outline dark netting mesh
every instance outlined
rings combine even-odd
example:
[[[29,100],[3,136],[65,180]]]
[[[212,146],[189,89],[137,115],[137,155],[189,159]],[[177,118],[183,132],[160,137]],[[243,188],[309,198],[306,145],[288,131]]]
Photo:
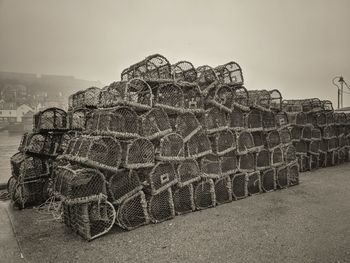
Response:
[[[284,161],[283,156],[283,152],[281,147],[277,147],[273,149],[271,153],[271,165],[273,166],[277,166],[283,164]]]
[[[289,186],[299,185],[299,167],[297,162],[294,162],[288,165],[288,176]]]
[[[210,88],[215,86],[218,81],[217,76],[214,70],[209,66],[205,65],[197,68],[197,73],[198,75],[197,82],[202,92],[203,91],[205,94]]]
[[[22,135],[21,139],[18,149],[18,151],[22,152],[25,151],[25,150],[27,146],[29,141],[30,133],[26,132]]]
[[[134,194],[130,196],[123,200],[116,210],[116,224],[124,229],[131,230],[144,225],[148,224],[150,220],[147,209],[147,203],[145,195],[142,191],[139,191]]]
[[[291,136],[292,141],[300,141],[302,133],[302,127],[296,126],[294,126],[290,128]]]
[[[220,160],[221,170],[222,175],[230,175],[234,174],[237,170],[237,157],[236,152],[232,151],[222,156],[220,156]]]
[[[320,141],[318,140],[314,140],[310,142],[309,145],[309,150],[308,152],[312,154],[317,155],[319,154],[320,146]]]
[[[125,91],[123,99],[124,100],[126,105],[132,106],[134,109],[145,110],[149,110],[152,108],[153,104],[153,98],[152,91],[150,87],[146,82],[141,79],[133,79],[126,83]]]
[[[275,113],[275,122],[278,128],[283,128],[289,126],[289,121],[287,113],[284,111],[279,111]]]
[[[88,116],[90,116],[91,112],[91,110],[89,109],[77,109],[70,112],[68,112],[69,125],[69,129],[74,130],[85,130],[86,128],[86,124]]]
[[[322,132],[322,136],[324,139],[328,139],[335,138],[336,136],[336,131],[334,126],[332,125],[330,125],[325,127],[321,130]]]
[[[242,155],[238,156],[238,170],[241,172],[251,172],[255,170],[256,166],[255,154],[253,153],[249,153]]]
[[[343,148],[344,147],[348,146],[349,145],[349,141],[347,137],[345,136],[341,136],[337,139],[339,139],[339,147]]]
[[[307,118],[307,124],[310,124],[315,126],[317,125],[316,120],[316,113],[312,112],[310,112],[306,114]]]
[[[306,126],[302,128],[302,132],[301,137],[302,140],[309,141],[311,140],[312,132],[312,126]]]
[[[287,112],[294,112],[294,113],[298,112],[302,112],[303,110],[302,104],[295,100],[283,100],[282,103],[282,109]]]
[[[59,151],[58,151],[60,154],[65,153],[70,145],[71,140],[74,138],[81,136],[81,133],[73,130],[74,131],[69,131],[63,134],[62,133],[61,141],[59,145]]]
[[[228,130],[222,130],[224,131],[217,132],[209,136],[211,143],[213,152],[219,155],[223,155],[236,149],[236,139],[235,134]]]
[[[234,100],[234,95],[233,91],[231,87],[227,85],[219,85],[210,90],[207,97],[206,98],[206,103],[213,106],[218,108],[226,112],[230,113]]]
[[[328,111],[333,111],[333,106],[331,101],[328,100],[324,100],[320,102],[322,103],[323,110]]]
[[[300,172],[302,172],[309,171],[310,169],[310,160],[309,156],[303,155],[302,155],[298,157],[298,161]]]
[[[327,125],[327,122],[326,113],[322,112],[318,112],[320,113],[316,113],[315,116],[316,121],[314,122],[316,122],[316,126],[321,127],[323,127]]]
[[[179,164],[177,168],[178,184],[181,188],[182,187],[186,185],[191,184],[200,180],[201,178],[201,174],[197,161],[195,160],[187,159],[189,160],[185,160]]]
[[[211,133],[227,129],[228,126],[226,114],[225,112],[217,108],[213,107],[213,108],[208,109],[203,116],[199,119],[203,128],[205,128],[207,133]]]
[[[289,145],[285,147],[284,146],[283,153],[285,163],[287,163],[287,164],[291,162],[294,162],[297,158],[296,154],[296,150],[294,146],[293,145]]]
[[[254,145],[254,149],[255,147],[256,151],[258,151],[262,150],[264,148],[264,144],[265,138],[264,133],[261,131],[256,131],[251,133],[253,137]]]
[[[327,125],[333,125],[335,122],[334,117],[334,113],[332,112],[325,112],[326,116],[326,121]]]
[[[218,178],[222,176],[221,169],[220,157],[218,155],[214,154],[210,154],[205,156],[201,159],[200,166],[200,167],[202,174],[202,176],[208,178]]]
[[[276,130],[275,130],[268,132],[266,135],[266,139],[267,147],[272,150],[273,149],[280,146],[281,142],[280,133]]]
[[[231,113],[228,114],[229,122],[229,128],[235,131],[240,131],[244,129],[245,129],[245,116],[243,112],[239,109],[233,108],[235,109],[232,109]]]
[[[225,64],[219,66],[214,69],[220,82],[227,84],[242,85],[244,82],[244,80],[241,67],[237,63],[232,61]]]
[[[262,190],[261,187],[260,172],[258,171],[250,173],[246,176],[248,176],[248,182],[247,186],[248,192],[249,195],[253,195],[261,193]]]
[[[261,181],[261,187],[264,192],[268,192],[273,191],[276,189],[276,176],[275,171],[273,168],[270,168],[260,171]]]
[[[101,91],[99,95],[99,102],[98,106],[101,108],[109,107],[113,107],[119,105],[123,105],[124,101],[123,99],[125,95],[125,90],[126,82],[122,82],[118,81],[114,82],[109,85],[104,87]]]
[[[254,149],[254,142],[253,137],[251,133],[246,131],[243,131],[238,134],[237,143],[237,148],[238,154],[245,154]]]
[[[272,111],[263,111],[262,114],[262,123],[263,129],[264,131],[268,131],[276,129],[277,126],[276,121],[275,113]]]
[[[122,161],[121,165],[126,168],[131,169],[136,169],[150,167],[154,166],[155,153],[154,146],[151,141],[143,138],[139,138],[129,141],[121,141],[122,148],[123,150]]]
[[[245,173],[238,173],[233,175],[231,180],[232,182],[232,191],[233,199],[236,200],[241,199],[247,197],[248,193],[247,186],[248,181],[247,174]]]
[[[334,115],[335,124],[340,125],[348,124],[347,123],[347,118],[345,113],[341,112],[335,112]]]
[[[175,216],[175,212],[171,188],[169,188],[156,195],[148,196],[148,212],[152,223],[157,223],[174,218]]]
[[[184,144],[183,139],[179,134],[174,133],[170,133],[162,138],[161,139],[158,147],[156,147],[157,158],[158,160],[167,161],[179,161],[184,160],[185,156]]]
[[[204,99],[198,85],[194,83],[182,82],[178,83],[177,83],[181,88],[183,92],[184,96],[184,107],[183,111],[186,112],[190,112],[198,114],[204,112]]]
[[[286,166],[283,166],[276,168],[276,181],[277,187],[281,189],[285,188],[289,186],[288,175],[288,167]]]
[[[193,185],[189,184],[182,187],[175,187],[173,190],[173,198],[175,210],[176,214],[179,215],[191,212],[195,210],[194,198],[194,194]]]
[[[173,65],[172,66],[172,75],[175,80],[178,81],[195,82],[197,79],[197,71],[194,67],[192,63],[187,61],[180,61]]]
[[[253,109],[247,114],[246,119],[246,126],[248,130],[253,131],[260,131],[263,129],[262,120],[262,112],[259,110]]]
[[[9,197],[12,201],[14,199],[14,195],[18,181],[17,181],[16,177],[12,176],[8,179],[7,186],[7,191],[9,195]]]
[[[248,111],[250,110],[249,105],[249,95],[247,90],[242,86],[234,86],[233,88],[232,86],[233,92],[233,97],[234,95],[233,102],[233,108],[240,109],[244,111]]]
[[[35,133],[30,133],[28,139],[28,144],[25,150],[26,152],[47,156],[57,156],[60,152],[59,153],[60,148],[59,148],[62,136],[62,134],[48,133],[43,134]]]
[[[131,196],[136,194],[143,188],[141,184],[138,176],[136,170],[128,170],[124,169],[117,172],[110,174],[110,177],[108,181],[108,196],[113,204],[116,205],[120,204],[126,199]]]
[[[186,142],[195,134],[199,131],[202,127],[199,122],[195,115],[192,113],[184,113],[179,115],[178,115],[176,119],[176,125],[175,123],[176,132],[180,134],[185,142]]]
[[[148,194],[148,192],[152,195],[158,195],[159,193],[164,191],[177,183],[177,175],[175,170],[173,164],[165,162],[159,162],[149,171],[145,171],[148,185],[145,190]]]
[[[270,103],[271,99],[270,94],[267,90],[250,90],[248,91],[249,97],[249,104],[251,107],[255,107],[261,109],[261,110],[265,110],[270,109]]]
[[[28,181],[34,180],[40,178],[46,178],[50,176],[50,166],[51,164],[48,158],[40,158],[36,156],[34,156],[24,155],[24,157],[20,163],[14,163],[12,158],[11,157],[12,171],[12,175],[19,179],[20,175],[23,182]]]
[[[79,91],[71,95],[69,101],[69,110],[71,110],[88,107],[93,108],[97,107],[99,100],[100,89],[96,87],[91,87],[87,89]]]
[[[283,128],[279,130],[280,140],[283,145],[287,145],[291,143],[292,139],[292,136],[290,130],[287,128]]]
[[[259,170],[264,170],[270,167],[270,152],[266,149],[264,149],[262,150],[256,154],[256,169]]]
[[[162,137],[167,134],[171,133],[172,129],[167,115],[164,111],[163,109],[158,108],[154,108],[139,117],[139,134],[145,138],[151,140],[156,139]]]
[[[214,180],[215,194],[216,200],[216,204],[219,205],[225,203],[231,202],[232,200],[232,184],[231,179],[229,175],[228,175],[221,178],[217,179]]]
[[[9,188],[11,200],[14,205],[20,209],[30,206],[34,205],[38,205],[44,202],[47,195],[47,187],[46,180],[42,179],[38,179],[27,181],[23,181],[22,175],[17,179],[12,179],[9,183]]]
[[[319,154],[311,154],[313,153],[309,154],[310,164],[310,170],[318,169],[319,167]]]
[[[336,150],[339,146],[339,143],[338,138],[332,138],[330,139],[325,139],[323,140],[327,143],[327,147],[328,151],[332,151]]]
[[[179,113],[183,111],[184,109],[184,94],[180,86],[174,83],[165,83],[157,86],[155,100],[154,102],[155,106],[163,109],[168,113]]]
[[[67,113],[63,110],[58,108],[52,107],[54,108],[49,108],[43,111],[40,111],[34,115],[34,130],[37,131],[52,131],[65,130],[68,128],[67,125]]]
[[[107,201],[105,196],[95,196],[93,197],[75,200],[65,200],[62,205],[63,207],[63,217],[64,223],[74,231],[80,235],[84,238],[88,240],[92,240],[107,233],[112,227],[114,225],[116,214],[115,210],[112,204]]]
[[[26,154],[21,152],[17,152],[10,158],[10,162],[12,175],[13,176],[16,178],[17,178],[20,176],[21,172],[21,167],[25,160],[26,156]]]
[[[301,112],[287,112],[288,118],[289,123],[293,125],[296,125],[303,126],[307,124],[307,118],[305,113]]]
[[[269,91],[270,95],[270,108],[274,110],[280,111],[282,108],[282,96],[279,90],[275,89]]]
[[[190,139],[186,144],[187,152],[187,156],[191,158],[199,158],[211,153],[212,152],[210,140],[204,130],[200,130],[200,131],[190,138]]]
[[[130,80],[134,78],[140,78],[146,80],[171,79],[171,66],[168,60],[163,56],[158,54],[154,54],[145,58],[145,59],[133,65],[128,68],[123,70],[121,74],[121,79],[124,81]]]
[[[319,157],[319,167],[327,167],[327,152],[320,152]]]
[[[200,210],[212,207],[214,207],[216,204],[215,190],[214,183],[212,179],[206,178],[199,182],[194,184],[194,196],[195,206],[197,210]]]

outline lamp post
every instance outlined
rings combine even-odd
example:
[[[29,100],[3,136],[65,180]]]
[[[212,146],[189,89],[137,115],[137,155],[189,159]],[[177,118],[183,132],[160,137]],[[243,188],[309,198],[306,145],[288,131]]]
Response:
[[[344,84],[349,88],[349,87],[342,76],[335,76],[332,81],[333,85],[337,87],[338,91],[338,109],[343,108],[343,104]],[[339,84],[339,85],[337,84],[338,82]]]

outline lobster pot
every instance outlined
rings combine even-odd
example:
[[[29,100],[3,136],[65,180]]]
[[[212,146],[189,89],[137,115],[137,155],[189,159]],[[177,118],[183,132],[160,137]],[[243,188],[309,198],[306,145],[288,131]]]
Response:
[[[146,113],[140,116],[139,121],[139,134],[143,137],[150,140],[156,139],[164,136],[172,132],[172,129],[167,114],[162,109],[158,108],[154,108],[152,109]]]
[[[22,135],[21,139],[18,149],[18,151],[23,152],[24,152],[28,143],[28,141],[30,133],[26,132]]]
[[[75,232],[87,240],[92,240],[109,232],[115,222],[116,214],[115,210],[112,204],[107,201],[105,197],[96,196],[98,197],[91,197],[80,199],[66,200],[62,203],[63,211],[63,215],[64,223]]]
[[[139,138],[131,141],[121,141],[121,145],[123,150],[121,164],[124,168],[133,169],[137,169],[149,167],[153,166],[154,164],[155,153],[153,144],[148,140],[143,138]]]
[[[211,153],[212,153],[211,144],[209,139],[204,130],[200,130],[200,131],[190,138],[190,139],[186,144],[186,152],[188,157],[191,158],[199,158]]]
[[[55,170],[55,179],[53,188],[54,190],[54,194],[59,197],[63,197],[66,199],[73,199],[85,197],[102,194],[107,195],[106,182],[104,175],[96,169],[86,168],[79,165],[71,165],[69,166],[58,166]]]
[[[154,104],[156,107],[161,108],[168,113],[172,114],[176,113],[180,113],[184,111],[184,100],[185,100],[183,91],[180,86],[172,82],[173,83],[167,83],[159,84],[156,89],[156,94]]]
[[[67,128],[67,114],[64,110],[57,108],[53,107],[39,112],[34,115],[34,130],[39,132],[42,131],[65,131]]]
[[[307,123],[307,118],[305,113],[301,112],[287,112],[288,118],[289,123],[293,125],[302,126],[306,125]]]
[[[118,138],[123,138],[125,139],[138,137],[138,117],[135,111],[128,107],[118,107],[114,108],[106,109],[101,109],[93,113],[93,123],[91,133],[98,135],[109,135],[114,136]]]
[[[302,104],[300,100],[283,100],[282,103],[282,109],[287,112],[293,113],[302,112],[303,110]]]
[[[70,112],[68,113],[69,125],[69,129],[81,131],[86,129],[86,125],[87,119],[90,115],[91,114],[91,110],[87,109],[77,109]]]
[[[151,88],[146,82],[141,79],[132,79],[125,84],[125,90],[123,94],[123,98],[124,104],[132,107],[137,110],[149,110],[152,108],[153,104],[153,96]],[[110,105],[113,106],[115,105]]]
[[[315,126],[317,125],[316,120],[316,113],[312,112],[310,112],[306,114],[307,120],[307,124]]]
[[[231,87],[227,85],[219,85],[210,90],[207,97],[206,98],[206,103],[207,105],[216,107],[228,113],[230,113],[234,100],[234,96],[233,91]]]
[[[346,127],[343,125],[337,125],[335,128],[337,138],[338,137],[340,137],[345,135],[346,131]]]
[[[347,124],[347,117],[345,113],[341,113],[335,112],[334,115],[334,120],[336,125],[342,125]]]
[[[298,161],[300,172],[305,172],[310,170],[310,157],[306,155],[302,155],[298,157]]]
[[[281,141],[280,134],[277,130],[275,130],[268,132],[266,135],[266,144],[268,149],[273,150],[275,148],[280,146],[281,145]]]
[[[227,84],[239,85],[243,85],[244,81],[241,67],[237,63],[232,61],[232,62],[227,63],[219,66],[214,69],[220,82]]]
[[[172,66],[172,75],[174,79],[174,80],[179,81],[190,82],[188,83],[196,82],[197,78],[197,71],[194,67],[192,63],[187,61],[180,61],[173,65]]]
[[[287,166],[288,168],[288,178],[289,186],[299,185],[299,166],[297,162],[293,162]]]
[[[236,138],[234,133],[233,133],[229,130],[225,130],[212,134],[209,138],[211,142],[212,149],[215,154],[220,155],[220,156],[235,150],[236,148]]]
[[[266,131],[270,131],[276,129],[277,127],[275,113],[272,111],[263,111],[262,114],[262,122],[263,130]]]
[[[171,187],[166,190],[161,192],[156,195],[152,195],[147,197],[148,208],[148,212],[150,217],[150,221],[153,223],[158,223],[171,219],[175,217],[175,212],[172,193]]]
[[[309,154],[310,166],[310,170],[314,170],[319,168],[319,154],[315,154],[311,153]]]
[[[255,171],[255,172],[250,173],[246,176],[248,176],[248,182],[247,186],[249,196],[261,193],[262,190],[261,187],[260,173],[259,171]]]
[[[231,113],[228,114],[229,120],[229,129],[233,130],[234,131],[240,131],[245,129],[245,117],[244,112],[239,109],[233,108],[231,112]]]
[[[184,96],[184,112],[190,112],[195,114],[199,114],[204,113],[204,99],[198,85],[194,83],[182,82],[178,83],[178,84],[182,89]]]
[[[216,200],[216,204],[218,205],[230,202],[232,201],[232,183],[229,175],[228,175],[221,178],[217,179],[214,180],[215,194]]]
[[[345,136],[341,136],[338,138],[339,142],[339,147],[342,148],[348,146],[349,146],[349,139]]]
[[[254,143],[254,147],[256,151],[260,151],[265,148],[264,144],[265,140],[265,137],[263,132],[259,131],[257,131],[250,133],[252,134]]]
[[[194,196],[195,206],[197,210],[200,210],[212,207],[214,207],[216,204],[215,188],[214,183],[212,179],[206,178],[199,182],[194,184]]]
[[[246,124],[247,130],[252,131],[261,131],[263,130],[263,126],[262,113],[261,111],[254,109],[247,114],[246,119]]]
[[[284,129],[280,129],[279,132],[280,140],[282,145],[287,145],[291,144],[292,140],[292,136],[290,130],[287,128],[282,128]]]
[[[256,154],[256,169],[259,170],[264,170],[270,167],[271,166],[270,161],[270,152],[266,149],[264,149],[257,153]]]
[[[218,81],[217,75],[216,74],[213,68],[209,67],[211,66],[203,65],[205,66],[201,66],[196,69],[197,71],[198,76],[197,78],[197,82],[201,90],[204,94],[208,91],[206,90],[209,89],[215,85]]]
[[[250,110],[249,103],[249,95],[247,89],[245,89],[245,87],[238,85],[240,86],[234,86],[232,87],[233,93],[233,108],[235,109],[239,109],[243,111],[248,111]]]
[[[123,70],[121,74],[121,80],[124,81],[130,80],[134,78],[140,78],[146,80],[170,79],[171,79],[171,66],[168,60],[163,56],[158,54],[154,54],[145,58],[145,59],[133,65],[128,68]]]
[[[308,151],[308,143],[304,141],[300,141],[298,142],[294,142],[293,144],[295,148],[297,156],[298,155],[306,155]]]
[[[247,183],[248,181],[247,174],[245,173],[238,173],[234,175],[233,175],[231,180],[232,182],[232,191],[233,199],[236,200],[242,199],[247,197],[248,195]]]
[[[194,197],[194,192],[193,185],[189,184],[182,187],[176,187],[173,191],[173,198],[175,211],[176,215],[179,215],[191,212],[195,210]]]
[[[312,141],[309,143],[309,147],[308,152],[313,155],[318,155],[320,150],[320,141],[316,140],[314,141]]]
[[[288,164],[295,161],[297,158],[296,151],[296,147],[295,149],[294,145],[289,145],[285,147],[284,146],[283,152],[284,162]]]
[[[72,155],[73,153],[73,151],[75,147],[75,145],[78,139],[77,137],[75,137],[71,138],[68,142],[68,144],[64,152],[64,155],[67,156]]]
[[[11,157],[11,163],[12,175],[16,178],[22,177],[20,180],[24,182],[46,177],[46,178],[50,176],[50,164],[48,159],[44,159],[33,156],[26,155],[21,153],[18,153]]]
[[[319,155],[319,167],[322,168],[327,167],[327,152],[320,152]]]
[[[289,121],[288,114],[284,111],[277,111],[279,112],[275,113],[275,121],[277,128],[284,128],[289,126]]]
[[[281,166],[276,168],[276,184],[279,189],[287,188],[289,186],[288,175],[288,167],[286,166]]]
[[[302,132],[302,127],[296,126],[294,126],[290,128],[291,138],[292,142],[297,142],[301,140]]]
[[[156,154],[157,152],[156,158],[157,160],[166,161],[181,161],[185,159],[185,154],[183,138],[178,134],[175,133],[171,133],[161,138],[159,145],[156,148]]]
[[[328,100],[325,100],[321,101],[323,109],[323,110],[327,111],[331,111],[335,110],[333,108],[332,102]]]
[[[252,107],[254,107],[264,111],[265,110],[269,110],[270,108],[270,103],[271,99],[270,94],[267,90],[250,90],[248,91],[249,97],[249,105]]]
[[[132,230],[138,227],[149,224],[150,219],[148,214],[147,207],[147,203],[145,195],[142,191],[139,191],[134,194],[130,196],[123,200],[121,204],[117,207],[116,212],[116,224],[122,228],[128,230]]]
[[[119,170],[118,172],[112,173],[108,181],[108,196],[114,205],[118,205],[122,203],[126,199],[138,193],[142,190],[142,186],[139,179],[138,175],[135,170],[129,170],[123,169],[125,170]]]
[[[201,159],[200,165],[202,176],[206,178],[219,178],[222,176],[221,167],[220,158],[218,155],[214,154],[210,154],[205,156]]]
[[[237,170],[237,157],[236,152],[232,151],[234,152],[230,152],[222,156],[220,156],[220,160],[221,170],[222,175],[229,175],[234,174]]]
[[[326,121],[327,125],[333,125],[335,122],[334,115],[333,111],[328,112],[324,113],[326,114]]]
[[[282,108],[282,96],[279,90],[275,89],[270,91],[269,90],[270,96],[270,109],[277,111],[280,111]]]
[[[207,109],[203,115],[203,116],[199,118],[201,124],[208,134],[216,132],[223,130],[227,130],[228,126],[226,114],[225,112],[217,108],[213,107],[214,108]]]
[[[21,173],[21,169],[22,165],[24,162],[26,158],[26,154],[21,152],[18,152],[11,156],[10,161],[12,176],[16,178],[18,178],[19,177]]]
[[[327,120],[326,113],[322,112],[319,112],[315,114],[315,123],[317,127],[323,127],[327,125]]]
[[[274,148],[271,152],[271,166],[275,167],[280,165],[283,164],[284,160],[283,155],[283,151],[281,147],[278,147]]]
[[[264,192],[270,192],[275,190],[277,186],[276,185],[276,176],[275,171],[273,168],[270,168],[260,171],[261,183],[261,187]]]
[[[199,166],[196,160],[188,159],[189,160],[185,160],[178,165],[177,170],[177,175],[178,183],[179,187],[183,187],[189,184],[191,184],[200,180],[201,178],[201,174]]]
[[[322,131],[322,137],[325,139],[331,139],[336,137],[336,130],[334,126],[332,125],[324,127],[321,131]]]
[[[327,150],[328,151],[333,151],[337,150],[339,146],[339,142],[338,138],[333,138],[331,139],[323,139],[324,143],[326,144]]]
[[[23,209],[29,206],[41,204],[46,201],[47,197],[47,180],[41,179],[32,180],[25,183],[20,176],[17,181],[15,178],[11,180],[10,184],[13,184],[9,188],[9,192],[11,195],[11,200],[14,205],[20,209]]]
[[[314,140],[319,140],[319,142],[322,138],[322,134],[320,129],[318,128],[312,128],[311,133],[311,139]]]
[[[254,153],[249,153],[242,155],[238,156],[238,170],[241,172],[251,172],[255,170],[256,166],[256,162]]]
[[[81,136],[80,132],[74,131],[69,131],[63,134],[62,135],[61,140],[59,146],[59,151],[57,152],[65,154],[67,151],[69,147],[73,146],[74,145],[70,145],[71,140],[73,140],[75,145],[75,138]],[[71,149],[73,149],[72,147]]]
[[[26,152],[36,154],[47,156],[56,156],[60,153],[59,148],[61,137],[63,135],[59,134],[47,133],[45,134],[34,133],[30,134],[28,140],[28,144],[26,148]]]
[[[73,110],[76,109],[89,107],[91,108],[95,108],[98,106],[99,98],[101,90],[99,88],[95,87],[91,87],[87,89],[79,91],[73,94],[69,97],[69,110]]]
[[[238,134],[237,143],[237,153],[240,155],[242,155],[252,151],[255,150],[254,147],[255,146],[254,143],[253,137],[251,133],[246,131],[243,131]]]
[[[194,135],[200,130],[202,129],[202,127],[199,122],[195,115],[192,113],[184,113],[177,116],[176,121],[175,128],[177,133],[181,135],[184,141],[185,142],[186,142]]]
[[[145,192],[150,194],[151,195],[157,195],[162,192],[165,191],[174,185],[178,183],[177,175],[173,165],[171,163],[165,162],[159,162],[149,171],[145,171],[148,185],[146,189],[144,190]]]
[[[312,131],[312,126],[306,126],[302,128],[301,139],[305,141],[311,141]]]

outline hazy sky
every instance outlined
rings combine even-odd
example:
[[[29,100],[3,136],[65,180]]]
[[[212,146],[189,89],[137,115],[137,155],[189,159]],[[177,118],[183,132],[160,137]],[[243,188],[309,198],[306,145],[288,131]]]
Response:
[[[153,53],[159,53],[167,57],[173,64],[179,60],[190,60],[196,67],[205,64],[215,66],[233,60],[242,66],[247,89],[280,89],[285,98],[315,97],[328,98],[336,102],[336,90],[331,83],[331,78],[342,73],[350,84],[350,0],[192,0],[126,0],[122,1],[92,0],[0,0],[0,70],[7,71],[72,75],[89,80],[99,80],[105,83],[120,79],[120,73],[126,67]],[[345,105],[350,105],[350,94],[345,94]]]

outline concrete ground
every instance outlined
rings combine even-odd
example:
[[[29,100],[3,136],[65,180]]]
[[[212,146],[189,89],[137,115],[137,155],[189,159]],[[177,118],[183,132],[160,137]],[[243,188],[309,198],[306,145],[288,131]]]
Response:
[[[301,174],[301,185],[284,190],[263,194],[202,211],[176,217],[175,219],[154,225],[150,225],[128,232],[122,231],[115,226],[107,235],[88,243],[69,231],[62,223],[55,221],[48,215],[41,214],[34,210],[15,211],[6,203],[0,204],[0,262],[250,262],[350,262],[350,163],[336,167],[327,168]],[[11,230],[9,218],[12,220],[18,243]],[[24,259],[20,258],[22,251]]]

